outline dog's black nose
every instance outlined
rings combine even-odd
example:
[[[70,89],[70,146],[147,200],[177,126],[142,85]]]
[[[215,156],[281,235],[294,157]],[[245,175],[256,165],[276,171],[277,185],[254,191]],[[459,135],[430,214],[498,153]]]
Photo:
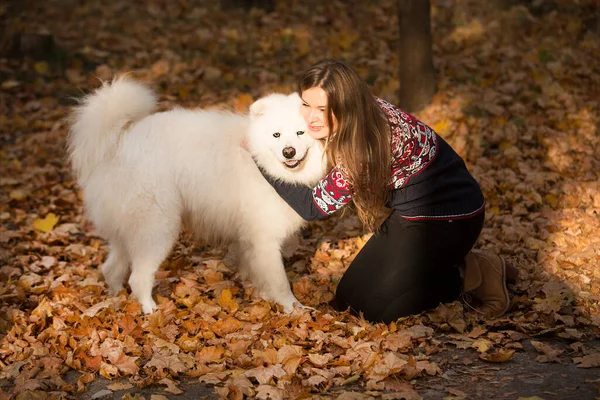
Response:
[[[282,151],[282,153],[284,157],[289,159],[295,156],[296,152],[295,148],[291,147],[285,147]]]

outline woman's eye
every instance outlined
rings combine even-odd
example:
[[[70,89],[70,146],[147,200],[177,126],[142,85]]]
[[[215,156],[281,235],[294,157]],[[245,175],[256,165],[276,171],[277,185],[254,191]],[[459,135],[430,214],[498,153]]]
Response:
[[[299,136],[304,134],[304,131],[297,131],[297,135]]]
[[[273,132],[273,137],[278,138],[279,138],[281,134],[279,132],[275,132],[274,134]]]
[[[306,103],[302,103],[303,108],[304,107],[308,107],[308,104]]]

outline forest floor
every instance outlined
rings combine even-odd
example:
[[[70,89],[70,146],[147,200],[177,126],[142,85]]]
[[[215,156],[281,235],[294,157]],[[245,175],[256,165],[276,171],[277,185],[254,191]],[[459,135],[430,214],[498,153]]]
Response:
[[[23,1],[0,5],[3,32],[0,41],[0,399],[90,398],[184,398],[497,399],[592,399],[600,397],[600,91],[600,8],[595,0],[516,1],[432,0],[432,24],[438,92],[428,107],[415,114],[445,138],[464,159],[486,195],[486,224],[476,247],[498,252],[521,270],[519,280],[510,286],[512,305],[505,317],[486,321],[457,302],[389,324],[373,324],[329,307],[338,279],[368,238],[352,212],[310,225],[284,252],[288,274],[297,298],[318,311],[299,310],[286,316],[274,305],[253,297],[251,288],[223,263],[224,250],[193,241],[185,232],[158,274],[155,295],[160,309],[146,316],[127,291],[110,298],[99,270],[108,248],[83,214],[81,194],[72,177],[64,149],[73,102],[116,74],[126,72],[149,83],[159,94],[161,110],[173,107],[225,107],[243,113],[254,100],[272,91],[292,91],[297,73],[325,56],[347,59],[371,86],[374,94],[397,104],[398,68],[406,54],[398,54],[396,0],[359,2],[350,8],[342,1],[277,1],[274,12],[219,9],[219,2],[204,0],[166,0],[94,2],[73,0]],[[56,46],[45,46],[41,55],[33,44],[46,34],[53,36]]]

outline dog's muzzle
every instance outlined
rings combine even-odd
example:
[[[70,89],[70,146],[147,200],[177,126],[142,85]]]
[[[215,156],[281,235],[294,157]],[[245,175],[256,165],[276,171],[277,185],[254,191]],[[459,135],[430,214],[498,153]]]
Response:
[[[303,162],[306,157],[308,150],[302,158],[302,159],[297,160],[292,158],[296,155],[296,149],[292,147],[285,147],[282,151],[283,156],[287,159],[287,160],[283,162],[284,166],[285,166],[290,169],[293,169],[297,167]]]

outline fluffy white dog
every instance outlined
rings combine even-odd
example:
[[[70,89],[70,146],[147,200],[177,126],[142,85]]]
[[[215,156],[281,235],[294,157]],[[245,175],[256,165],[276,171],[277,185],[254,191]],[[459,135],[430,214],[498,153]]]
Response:
[[[85,98],[75,112],[68,140],[72,167],[83,192],[86,212],[110,246],[109,256],[101,268],[112,296],[120,291],[131,267],[129,283],[133,294],[141,304],[145,313],[151,313],[156,306],[152,294],[155,273],[172,249],[182,225],[209,242],[230,243],[238,250],[240,275],[251,281],[261,297],[278,303],[289,313],[298,301],[291,290],[281,257],[281,244],[305,223],[278,195],[262,175],[256,164],[273,177],[298,184],[313,185],[326,174],[322,146],[305,133],[306,125],[300,114],[301,101],[298,95],[273,94],[258,100],[251,106],[249,116],[217,111],[178,109],[152,114],[157,101],[154,93],[145,86],[132,80],[118,79]],[[246,139],[251,155],[240,145]]]

